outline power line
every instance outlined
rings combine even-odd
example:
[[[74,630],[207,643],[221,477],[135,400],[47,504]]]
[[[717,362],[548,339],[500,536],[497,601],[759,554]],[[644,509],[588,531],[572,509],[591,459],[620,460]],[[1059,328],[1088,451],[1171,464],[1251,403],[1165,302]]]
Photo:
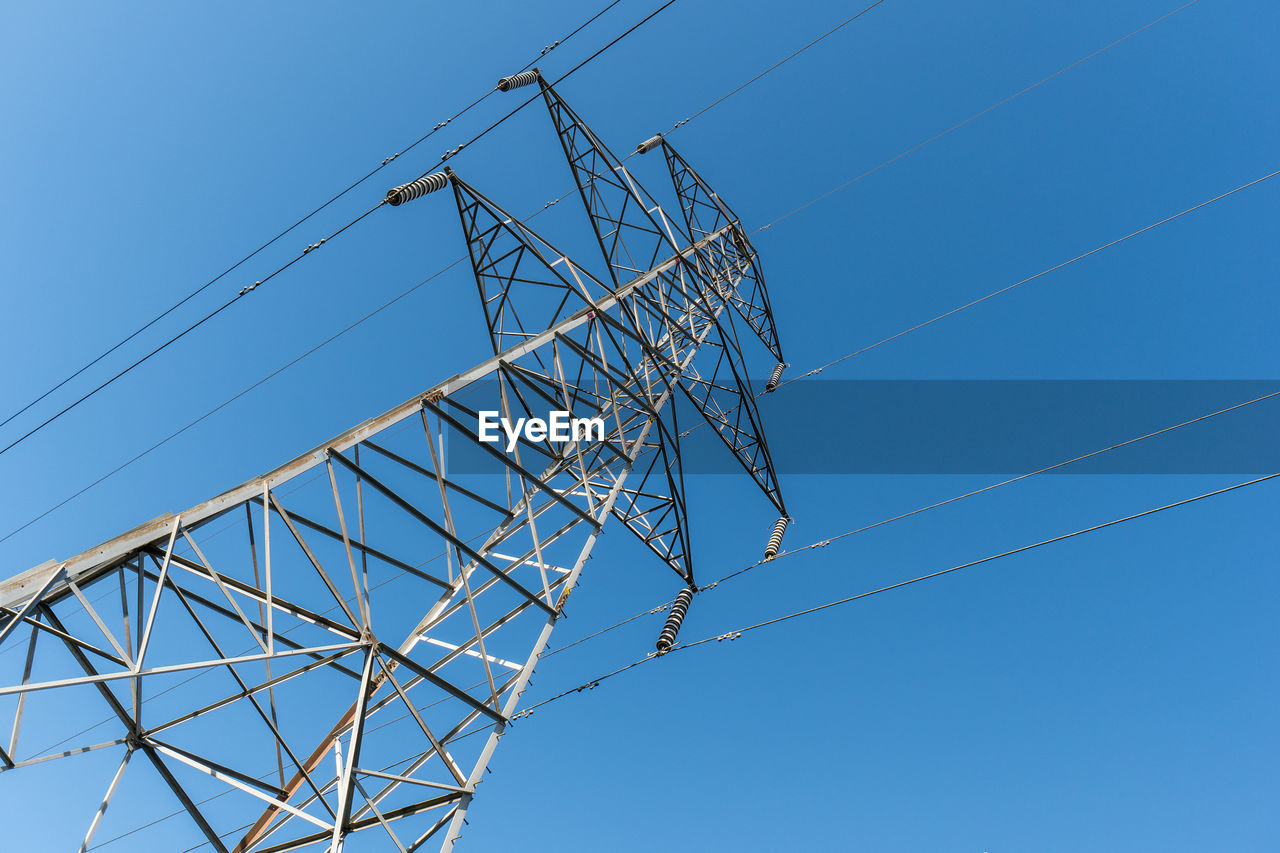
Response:
[[[1035,88],[1045,82],[1070,70],[1088,60],[1098,55],[1145,30],[1176,13],[1199,1],[1200,0],[1190,0],[1192,1],[1156,19],[1144,26],[1109,44],[1089,55],[1065,67],[1034,84],[1026,88],[964,121],[941,133],[890,160],[854,179],[855,181],[905,156],[915,150],[933,141],[989,112],[999,106],[1012,100],[1022,94]],[[11,531],[2,538],[0,538],[0,542],[3,542],[23,529],[64,505],[68,502],[101,482],[164,444],[214,413],[255,388],[281,371],[278,370],[251,386],[213,410],[209,412],[167,437],[157,444],[120,466],[110,472],[57,504],[19,527]],[[676,127],[686,124],[696,118],[700,116],[716,105],[772,71],[778,67],[824,39],[840,29],[874,7],[878,3],[865,8],[861,11],[807,44],[787,57],[736,87],[732,90],[719,98],[692,116],[678,123]],[[577,66],[572,69],[560,79],[562,80],[569,76],[596,56],[638,27],[671,4],[672,3],[668,2],[610,43],[593,54]],[[563,43],[617,4],[617,0],[615,0],[583,24],[566,36],[563,40],[543,49],[543,55],[553,49],[559,44]],[[760,228],[757,231],[763,230],[813,203],[843,188],[853,182],[850,181],[816,199]],[[368,178],[384,167],[392,160],[399,156],[405,152],[400,152],[384,161],[381,165],[367,175],[330,200],[326,205],[336,199]],[[514,110],[489,127],[484,130],[480,135],[482,135],[495,127],[536,98],[536,96],[523,103]],[[438,125],[425,135],[405,149],[406,152],[412,148],[451,121],[453,119],[447,119],[446,121]],[[554,200],[546,203],[542,210],[552,207],[572,194],[575,191],[571,190],[569,192]],[[468,110],[490,95],[492,91],[496,91],[496,88],[470,104],[461,112],[456,115],[460,115]],[[470,143],[466,143],[464,146],[460,146],[452,152],[448,153],[441,158],[443,160],[449,159],[452,154],[457,152]],[[355,324],[342,332],[341,334],[359,324],[374,314],[379,313],[380,309],[363,318]],[[292,230],[292,228],[304,221],[320,209],[323,208],[319,208],[287,230]],[[536,60],[526,63],[526,64],[521,70],[527,69],[533,65]],[[401,295],[406,295],[421,286],[421,282],[419,285],[418,285]],[[298,361],[296,360],[286,365],[281,370],[285,369]],[[633,152],[623,159],[628,159],[635,153]],[[783,383],[779,387],[795,380],[793,379]],[[319,346],[323,346],[331,341],[327,340]],[[281,236],[288,232],[283,232],[271,241]],[[313,350],[301,356],[305,358]],[[394,302],[398,300],[391,300]]]
[[[546,55],[568,40],[616,6],[622,0],[613,0],[561,39],[543,48],[538,58]],[[532,67],[539,59],[534,59],[524,65],[519,71],[527,70]],[[494,90],[487,91],[486,96],[490,94],[497,89],[496,85]]]
[[[544,658],[566,651],[571,648],[587,642],[648,615],[653,615],[667,610],[671,605],[671,600],[647,610],[636,614],[619,622],[615,623],[561,647],[549,651],[544,654]],[[785,556],[785,554],[780,554],[776,556]]]
[[[301,356],[291,361],[282,367],[250,386],[246,388],[226,401],[168,436],[146,450],[127,461],[83,488],[74,493],[38,515],[8,533],[4,536],[0,538],[0,542],[5,541],[22,530],[60,508],[64,505],[102,482],[165,444],[174,438],[190,429],[197,424],[223,408],[256,388],[284,370],[311,354],[362,323],[370,318],[414,291],[441,273],[445,270],[441,270],[418,284],[412,287],[379,308],[366,315],[338,333],[305,353]],[[987,295],[981,299],[960,307],[923,323],[898,333],[890,338],[887,338],[855,352],[837,359],[798,377],[786,381],[777,386],[779,388],[783,387],[799,379],[816,374],[829,367],[839,363],[861,353],[909,333],[938,320],[969,307],[1019,285],[1027,282],[1074,262],[1111,245],[1120,242],[1143,232],[1139,231],[1106,245],[1071,260],[1065,263],[1044,271],[1030,278],[1011,286]],[[1067,71],[1079,65],[1085,61],[1096,56],[1114,46],[1145,30],[1176,13],[1199,1],[1200,0],[1190,0],[1192,1],[1156,19],[1143,27],[1138,29],[1098,50],[1091,54],[1069,65],[1040,81],[993,106],[977,114],[951,129],[953,130],[983,115],[998,106],[1011,100],[1019,95],[1031,90],[1042,83]],[[604,50],[611,46],[631,32],[637,27],[648,20],[671,4],[672,3],[668,2],[637,24],[589,57],[561,78],[562,80],[580,68]],[[698,113],[681,123],[686,123],[696,117],[707,111],[712,106],[740,90],[754,80],[767,73],[782,63],[778,63],[745,83],[739,86]],[[950,132],[950,129],[940,134],[908,151],[877,167],[870,171],[875,171],[893,161],[899,159],[914,150]],[[528,218],[535,216],[549,208],[554,206],[573,193],[572,189],[570,192],[552,201],[546,203],[543,208]],[[1224,197],[1251,185],[1247,183],[1244,187],[1240,187],[1202,204],[1196,207],[1201,207],[1218,199]],[[1172,219],[1196,209],[1195,207],[1153,225],[1143,230],[1149,230]],[[816,43],[837,30],[839,27],[833,29],[806,45],[801,51]],[[514,113],[514,111],[505,116],[496,123],[485,129],[481,134],[486,133]],[[784,218],[809,205],[805,205],[773,221],[770,225],[777,222]],[[616,4],[611,4],[587,22],[588,24],[601,14]],[[854,16],[838,26],[843,26],[858,16]],[[447,269],[464,259],[460,258],[444,269]],[[1277,173],[1273,173],[1258,180],[1261,181],[1271,177]],[[521,104],[517,110],[528,104],[532,99]],[[847,183],[830,192],[833,192],[837,191],[848,184]],[[766,225],[756,231],[762,230],[770,226]],[[817,197],[820,199],[831,193],[829,192],[823,196]],[[527,68],[533,63],[529,63],[524,67]],[[793,53],[792,56],[797,55],[799,51],[797,53]],[[570,36],[577,32],[576,29]],[[561,43],[570,37],[568,36]],[[579,31],[583,27],[578,27]],[[865,8],[863,12],[868,11]],[[859,15],[863,14],[860,11]],[[427,138],[424,135],[423,139]],[[869,172],[864,174],[871,174]],[[1257,183],[1258,181],[1252,182]]]
[[[1014,283],[987,294],[838,358],[795,378],[790,379],[775,386],[776,390],[804,378],[815,375],[828,368],[946,318],[1091,256],[1156,228],[1272,178],[1280,174],[1277,170],[1134,231]]]
[[[1019,97],[1060,76],[1195,4],[1200,0],[1191,0],[1116,40],[1069,64],[1028,86],[1002,99],[980,111],[830,190],[756,229],[756,233],[763,231],[852,185],[974,121]]]
[[[218,315],[242,298],[290,267],[325,243],[335,238],[387,203],[383,200],[318,243],[309,245],[305,250],[261,280],[243,289],[234,297],[166,341],[1,449],[1,456],[115,382],[171,345]],[[625,38],[677,0],[668,1],[562,75],[556,82],[564,80]],[[449,159],[490,132],[534,100],[530,98],[471,138],[442,156],[441,162]]]
[[[1122,448],[1280,396],[1279,391],[1264,395],[1112,445],[1042,468],[1001,481],[834,535],[805,545],[779,552],[773,558],[759,560],[732,572],[700,588],[698,592],[709,592],[720,584],[763,566],[769,565],[779,559],[812,550],[823,548],[837,541],[973,497]],[[628,624],[645,616],[665,611],[671,605],[669,601],[613,624],[549,653],[545,657],[561,652]]]
[[[775,391],[801,379],[818,374],[828,368],[950,316],[1100,252],[1267,180],[1280,174],[1277,170],[1170,216],[1055,265],[1015,283],[999,289],[815,368],[802,375],[785,381],[776,386]],[[380,312],[443,272],[441,270],[391,300],[312,349],[252,385],[122,465],[0,538],[0,542],[4,541],[159,447],[276,375]],[[562,199],[557,199],[531,215],[531,219],[558,203]],[[460,258],[448,265],[445,270],[464,259]]]
[[[1079,59],[941,132],[908,149],[760,227],[751,233],[760,233],[787,218],[871,175],[931,143],[968,124],[1024,94],[1092,59],[1191,6],[1200,0],[1191,0],[1183,5],[1151,21],[1139,28]],[[784,59],[729,92],[695,114],[673,126],[674,130],[694,119],[724,100],[863,14],[873,7],[868,7]],[[703,424],[697,424],[680,434],[682,438],[697,429]],[[640,152],[632,151],[622,160],[626,161]],[[554,205],[566,198],[568,193],[547,205]],[[774,390],[796,380],[792,379],[775,386]],[[755,397],[764,396],[762,392]]]
[[[783,621],[820,610],[833,606],[837,604],[845,603],[846,601],[850,601],[855,598],[859,598],[875,593],[864,593],[864,594],[840,601],[835,602],[805,611],[778,618],[765,623],[761,623],[741,630],[747,631],[763,627],[767,625],[772,624]],[[709,638],[693,643],[682,645],[680,648],[690,647],[701,644],[705,642],[709,642],[711,638],[712,639],[717,639],[734,638],[727,635],[720,635],[719,637]],[[945,573],[945,571],[954,571],[959,568],[963,568],[966,566],[958,566],[951,569],[946,570],[943,572],[939,572],[932,575],[925,577],[934,577],[941,574]],[[1090,529],[1099,529],[1099,527],[1104,527],[1113,524],[1118,523],[1118,521],[1124,521],[1130,519],[1121,519],[1116,522],[1107,522],[1109,523]],[[901,584],[894,585],[895,587],[886,587],[885,589],[895,588],[899,586],[907,584],[915,581],[908,581]],[[1142,513],[1137,516],[1132,516],[1128,518],[1135,518],[1158,510],[1151,510],[1146,513]],[[1067,536],[1059,537],[1059,539],[1063,539],[1076,534],[1068,534]],[[1040,545],[1053,541],[1059,541],[1057,540],[1048,540],[1044,543],[1036,543]],[[1237,488],[1241,485],[1250,485],[1246,483],[1247,484],[1240,484],[1230,488]],[[986,560],[995,559],[995,557],[993,557],[977,562],[985,562]],[[1188,503],[1192,500],[1197,500],[1195,499],[1190,499],[1181,503]],[[464,737],[475,733],[477,732],[471,732],[467,734],[469,735],[464,735]],[[738,632],[735,636],[740,636],[741,632]],[[1175,504],[1169,506],[1176,506],[1181,504]],[[976,563],[970,563],[969,565],[976,565]],[[1224,489],[1223,491],[1227,491],[1230,489]],[[1027,546],[1028,548],[1037,546]],[[1206,495],[1199,497],[1208,497]],[[496,695],[495,697],[495,706],[496,704]],[[1261,480],[1253,481],[1254,482],[1258,482]],[[1009,553],[1017,553],[1015,552],[1006,552]],[[876,592],[883,591],[885,590],[879,590]],[[1025,548],[1018,550],[1026,550]],[[1274,476],[1280,476],[1280,475],[1271,475]],[[1260,478],[1263,479],[1270,479],[1268,478]],[[1086,531],[1078,531],[1081,532],[1088,532]],[[999,556],[1006,556],[1004,555],[996,555]],[[919,581],[925,578],[920,578]],[[482,651],[484,646],[481,646]],[[666,4],[670,6],[670,3]],[[1168,506],[1163,508],[1169,508]],[[460,148],[457,150],[461,150]],[[354,566],[353,569],[354,572]],[[354,581],[354,575],[353,578]]]
[[[408,288],[329,337],[287,362],[134,456],[0,537],[0,543],[4,542],[88,491],[140,460],[285,371],[407,297],[468,258],[465,254]],[[567,196],[563,196],[526,217],[526,221],[535,218]]]
[[[74,409],[170,346],[217,316],[253,291],[296,263],[321,245],[335,238],[383,206],[383,201],[368,210],[317,243],[309,245],[305,250],[255,284],[242,289],[238,294],[147,353],[100,384],[0,449],[0,456],[9,451]]]
[[[886,0],[877,0],[819,36],[710,103],[692,115],[676,123],[671,129],[669,133],[692,121],[727,99],[801,54],[862,16],[881,4]]]
[[[1280,396],[1280,392],[1273,392],[1103,448],[925,506],[841,533],[806,545],[780,552],[773,559],[757,561],[720,578],[701,588],[698,592],[706,592],[729,580],[781,558],[824,547],[842,539],[966,499],[1119,449]],[[544,659],[594,639],[643,617],[665,611],[671,602],[664,602],[545,654]],[[346,328],[244,391],[238,397],[290,366],[411,292],[459,262],[455,262]],[[107,718],[91,727],[37,752],[46,752],[113,719]],[[206,671],[191,676],[151,698],[155,698],[206,673]],[[392,582],[407,573],[402,570],[376,585],[375,589]],[[437,556],[420,563],[419,568],[434,560]],[[323,612],[328,613],[337,609],[336,605]],[[209,541],[216,533],[200,541]],[[233,397],[218,409],[237,398]]]
[[[474,101],[458,113],[438,125],[410,145],[403,152],[399,152],[384,160],[380,165],[261,246],[216,277],[46,392],[0,423],[1,427],[203,290],[266,248],[338,199],[340,198],[378,172],[392,161],[413,148],[453,120],[456,119],[493,93],[497,87]],[[839,191],[855,182],[881,169],[934,141],[962,127],[997,108],[1089,60],[1101,54],[1113,47],[1148,29],[1156,24],[1200,1],[1199,0],[1192,0],[1150,22],[1134,31],[1112,42],[1098,50],[1070,64],[1048,76],[1002,100],[927,140],[755,230],[762,231],[815,203]],[[214,409],[167,437],[97,480],[10,532],[0,539],[1,543],[169,441],[181,434],[201,421],[307,356],[319,348],[327,344],[335,338],[328,339],[316,347],[245,389]],[[700,111],[675,125],[677,128],[698,117],[711,108],[778,67],[785,62],[806,50],[874,7],[875,4],[864,9],[860,12],[825,33],[790,55],[714,101]],[[567,41],[580,31],[616,5],[620,0],[615,0],[598,12],[581,25],[564,37],[565,38],[543,49],[542,54],[545,55],[559,45]],[[860,353],[853,353],[819,368],[816,371],[812,371],[805,377],[840,362],[838,362]],[[574,192],[572,191],[546,204],[542,210],[556,205]],[[348,328],[339,333],[339,336],[380,311],[381,308],[367,315]],[[391,301],[393,303],[403,296],[414,291],[426,281],[401,294],[401,296]],[[521,70],[526,70],[537,61],[536,59],[528,63]],[[783,386],[797,380],[788,380],[777,387]],[[882,341],[871,346],[877,346],[891,339]],[[899,335],[912,331],[917,327],[907,330]],[[656,11],[662,11],[670,2]],[[956,310],[963,310],[964,306]],[[606,48],[612,45],[606,45]],[[594,56],[588,58],[588,61]],[[935,319],[941,319],[941,317]]]
[[[249,253],[160,313],[24,405],[0,422],[0,429],[88,370],[189,301],[336,202],[380,172],[394,161],[410,151],[449,124],[461,117],[497,91],[496,86],[435,126],[403,149],[386,158],[377,166],[338,192]],[[539,58],[557,48],[618,4],[622,0],[614,0],[561,39],[542,49]],[[534,64],[536,58],[525,65],[525,70]]]
[[[167,436],[163,439],[37,515],[0,537],[0,544],[121,471],[250,392],[272,378],[335,340],[402,299],[464,260],[467,256],[462,256],[302,354]],[[253,288],[244,291],[218,309],[127,368],[8,446],[0,450],[2,454],[103,388],[228,307]],[[630,34],[676,1],[668,1],[579,63],[555,82],[562,81]],[[506,120],[536,98],[530,98],[482,131],[470,141],[447,153],[441,160],[449,158]],[[526,219],[532,219],[565,198],[568,194],[550,202]],[[300,255],[256,285],[260,285],[300,259]],[[360,219],[382,206],[381,203],[362,215]],[[338,234],[355,222],[343,227]]]
[[[1274,392],[1046,467],[830,537],[801,547],[781,552],[772,560],[761,560],[720,578],[699,591],[709,591],[722,583],[775,560],[825,546],[841,539],[1045,473],[1191,425],[1279,396],[1280,392]],[[760,623],[742,629],[674,647],[672,651],[704,644],[713,640],[734,639],[742,633],[939,576],[1117,524],[1280,476],[1275,474],[1147,511],[961,565]],[[669,606],[668,602],[628,618],[543,655],[544,659],[596,638],[645,616],[664,611]],[[608,678],[632,668],[656,656],[650,656],[530,707],[528,712],[570,694],[591,688]],[[156,824],[185,813],[179,810],[95,846],[103,847]],[[204,670],[169,688],[174,689],[208,672]],[[375,586],[382,586],[405,574],[403,570]],[[404,718],[407,714],[387,721],[384,726]],[[59,746],[64,741],[38,752],[46,752]],[[325,612],[336,610],[336,605]]]
[[[967,568],[1131,520],[1278,477],[1274,474],[1046,540],[978,560],[773,619],[733,631],[674,647],[672,651],[698,646],[716,640],[735,639],[746,632],[830,608],[835,606]],[[1275,392],[1230,407],[1007,480],[807,545],[779,553],[775,559],[826,546],[842,538],[979,494],[1116,449],[1280,395]],[[515,717],[525,716],[537,708],[570,694],[593,688],[606,679],[631,669],[655,657],[651,655],[535,705]],[[544,657],[548,657],[590,640],[639,618],[665,610],[668,605],[663,604],[548,653]],[[95,846],[102,847],[186,812],[179,810]],[[702,591],[707,591],[725,581],[771,561],[759,561],[705,586]],[[401,572],[376,586],[386,585],[405,573]],[[382,724],[389,725],[406,717],[407,713]],[[185,680],[175,687],[206,673],[202,672]],[[206,802],[221,796],[226,791],[202,801]]]
[[[770,619],[731,631],[674,646],[664,655],[652,654],[533,705],[514,715],[512,719],[528,716],[537,709],[572,694],[591,689],[608,679],[671,653],[725,640],[733,640],[748,632],[817,613],[835,607],[970,568],[1141,518],[1280,477],[1277,472],[1158,507],[1037,542],[861,593]]]
[[[677,0],[668,0],[659,7],[598,50],[580,62],[555,80],[551,85],[558,85],[610,48],[614,46],[657,15],[673,4]],[[479,132],[469,140],[446,152],[441,157],[439,162],[442,163],[450,159],[491,132],[527,106],[542,97],[540,92],[531,96]],[[430,174],[430,170],[421,173],[420,178]]]
[[[389,308],[454,267],[464,259],[459,258],[361,317],[355,321],[274,370],[186,424],[70,495],[0,537],[0,544],[126,468],[158,449],[254,390],[349,332],[374,316]]]

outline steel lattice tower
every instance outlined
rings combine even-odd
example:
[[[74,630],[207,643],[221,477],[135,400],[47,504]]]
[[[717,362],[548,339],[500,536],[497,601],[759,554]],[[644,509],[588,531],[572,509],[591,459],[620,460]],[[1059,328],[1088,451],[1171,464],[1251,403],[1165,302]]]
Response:
[[[669,143],[657,136],[640,145],[640,154],[661,147],[682,209],[670,217],[537,71],[504,80],[501,89],[539,85],[609,273],[598,279],[449,169],[389,191],[392,206],[449,187],[455,199],[495,355],[295,459],[182,513],[165,515],[65,561],[49,561],[0,585],[0,646],[22,648],[4,664],[0,708],[14,722],[0,744],[0,773],[103,749],[119,759],[103,798],[85,810],[86,849],[131,762],[151,767],[214,851],[453,849],[475,792],[605,524],[624,525],[677,574],[684,588],[696,591],[675,401],[691,403],[782,515],[770,545],[775,553],[787,515],[755,402],[743,346],[757,338],[782,368],[782,354],[757,255],[737,217]],[[606,420],[604,441],[521,441],[509,452],[479,439],[478,412],[490,409],[511,420],[555,410]],[[38,702],[78,706],[112,718],[111,736],[79,736],[49,753],[24,752],[23,719]],[[466,484],[446,473],[441,438],[446,432],[501,474]]]

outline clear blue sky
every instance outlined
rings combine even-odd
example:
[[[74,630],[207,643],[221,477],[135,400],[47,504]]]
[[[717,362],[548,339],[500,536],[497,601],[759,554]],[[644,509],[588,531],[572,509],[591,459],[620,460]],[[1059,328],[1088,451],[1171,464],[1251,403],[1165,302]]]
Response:
[[[1276,538],[1280,485],[1265,484],[661,660],[540,710],[505,737],[472,812],[462,850],[759,850],[958,851],[1268,851],[1280,848]],[[0,208],[0,405],[5,415],[464,105],[604,5],[582,2],[473,4],[28,4],[8,9],[0,41],[0,150],[6,203]],[[799,373],[1280,168],[1278,8],[1265,0],[1205,0],[757,236],[787,356]],[[1179,0],[1050,3],[891,0],[671,136],[751,227],[761,225],[1174,9]],[[1276,379],[1279,177],[829,370],[823,378],[1034,379]],[[1,536],[459,256],[463,244],[450,203],[381,211],[0,460]],[[180,510],[281,462],[484,357],[487,345],[470,275],[462,265],[0,546],[0,577],[74,553],[163,512]],[[1239,477],[1055,477],[1031,480],[762,568],[695,601],[683,636],[706,636],[1225,486]],[[681,0],[563,86],[562,93],[617,151],[674,124],[851,14],[860,3]],[[784,477],[793,526],[787,544],[809,543],[992,482],[996,477]],[[515,212],[532,212],[571,185],[544,109],[529,109],[452,162],[464,178]],[[419,173],[512,105],[495,97],[184,308],[166,331],[197,317]],[[561,645],[672,596],[675,579],[617,532],[605,537],[553,645]],[[699,572],[707,580],[757,560],[774,518],[742,477],[690,479]],[[0,774],[4,849],[63,851],[79,841],[115,762],[82,759],[82,808],[64,813],[40,774]],[[527,697],[535,702],[644,655],[661,625],[654,616],[547,662]],[[540,64],[554,78],[659,4],[627,0]],[[200,838],[181,818],[104,850],[182,850]],[[589,263],[581,213],[566,202],[536,222]],[[158,791],[155,803],[109,813],[100,840],[173,809]],[[91,375],[100,380],[163,338],[157,329]],[[60,407],[52,400],[0,431],[2,445]],[[659,163],[640,161],[637,174],[655,189],[666,180]]]

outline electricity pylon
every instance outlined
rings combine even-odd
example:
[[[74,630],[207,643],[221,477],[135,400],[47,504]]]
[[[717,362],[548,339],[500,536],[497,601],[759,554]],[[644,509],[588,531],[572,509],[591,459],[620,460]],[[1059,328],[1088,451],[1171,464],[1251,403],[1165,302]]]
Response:
[[[1,658],[0,699],[14,723],[0,746],[0,786],[18,768],[105,751],[116,764],[100,801],[88,805],[83,849],[87,850],[131,763],[150,767],[213,851],[452,850],[480,782],[604,526],[613,519],[631,531],[681,578],[680,618],[696,588],[674,403],[685,400],[718,435],[784,518],[785,511],[739,340],[757,338],[781,365],[782,356],[757,256],[737,218],[664,139],[640,145],[663,149],[682,209],[673,221],[537,71],[504,80],[500,88],[540,87],[605,259],[606,276],[594,276],[449,169],[389,191],[392,206],[451,187],[495,355],[266,474],[181,513],[165,515],[70,559],[46,563],[0,584],[0,645],[25,652]],[[511,449],[480,440],[480,411],[495,411],[510,422],[558,411],[606,421],[604,438],[520,436]],[[52,720],[70,732],[104,714],[111,735],[92,728],[46,751],[26,748],[33,725],[47,738]],[[447,471],[444,437],[451,447],[484,460],[491,476],[462,478]],[[657,648],[669,648],[680,623],[674,612]]]

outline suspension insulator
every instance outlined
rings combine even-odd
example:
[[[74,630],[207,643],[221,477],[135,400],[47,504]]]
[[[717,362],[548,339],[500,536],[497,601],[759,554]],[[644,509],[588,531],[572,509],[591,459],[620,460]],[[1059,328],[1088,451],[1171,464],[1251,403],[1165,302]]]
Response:
[[[442,172],[437,172],[423,177],[411,182],[394,188],[388,191],[386,197],[386,202],[394,207],[444,188],[448,183],[448,176]]]
[[[501,78],[497,83],[497,87],[500,91],[505,92],[531,84],[537,81],[540,72],[535,68],[530,70],[511,76]]]
[[[773,559],[779,552],[780,545],[789,522],[789,518],[785,516],[781,516],[777,521],[774,526],[765,550],[765,560]]]
[[[781,377],[787,365],[781,362],[776,365],[764,389],[768,392],[772,392],[778,385]]]
[[[656,643],[657,654],[664,654],[671,649],[674,644],[683,620],[693,596],[693,590],[686,588],[681,590],[672,604],[669,615]]]
[[[663,140],[662,134],[658,134],[642,142],[637,147],[636,154],[644,154],[659,146]]]

